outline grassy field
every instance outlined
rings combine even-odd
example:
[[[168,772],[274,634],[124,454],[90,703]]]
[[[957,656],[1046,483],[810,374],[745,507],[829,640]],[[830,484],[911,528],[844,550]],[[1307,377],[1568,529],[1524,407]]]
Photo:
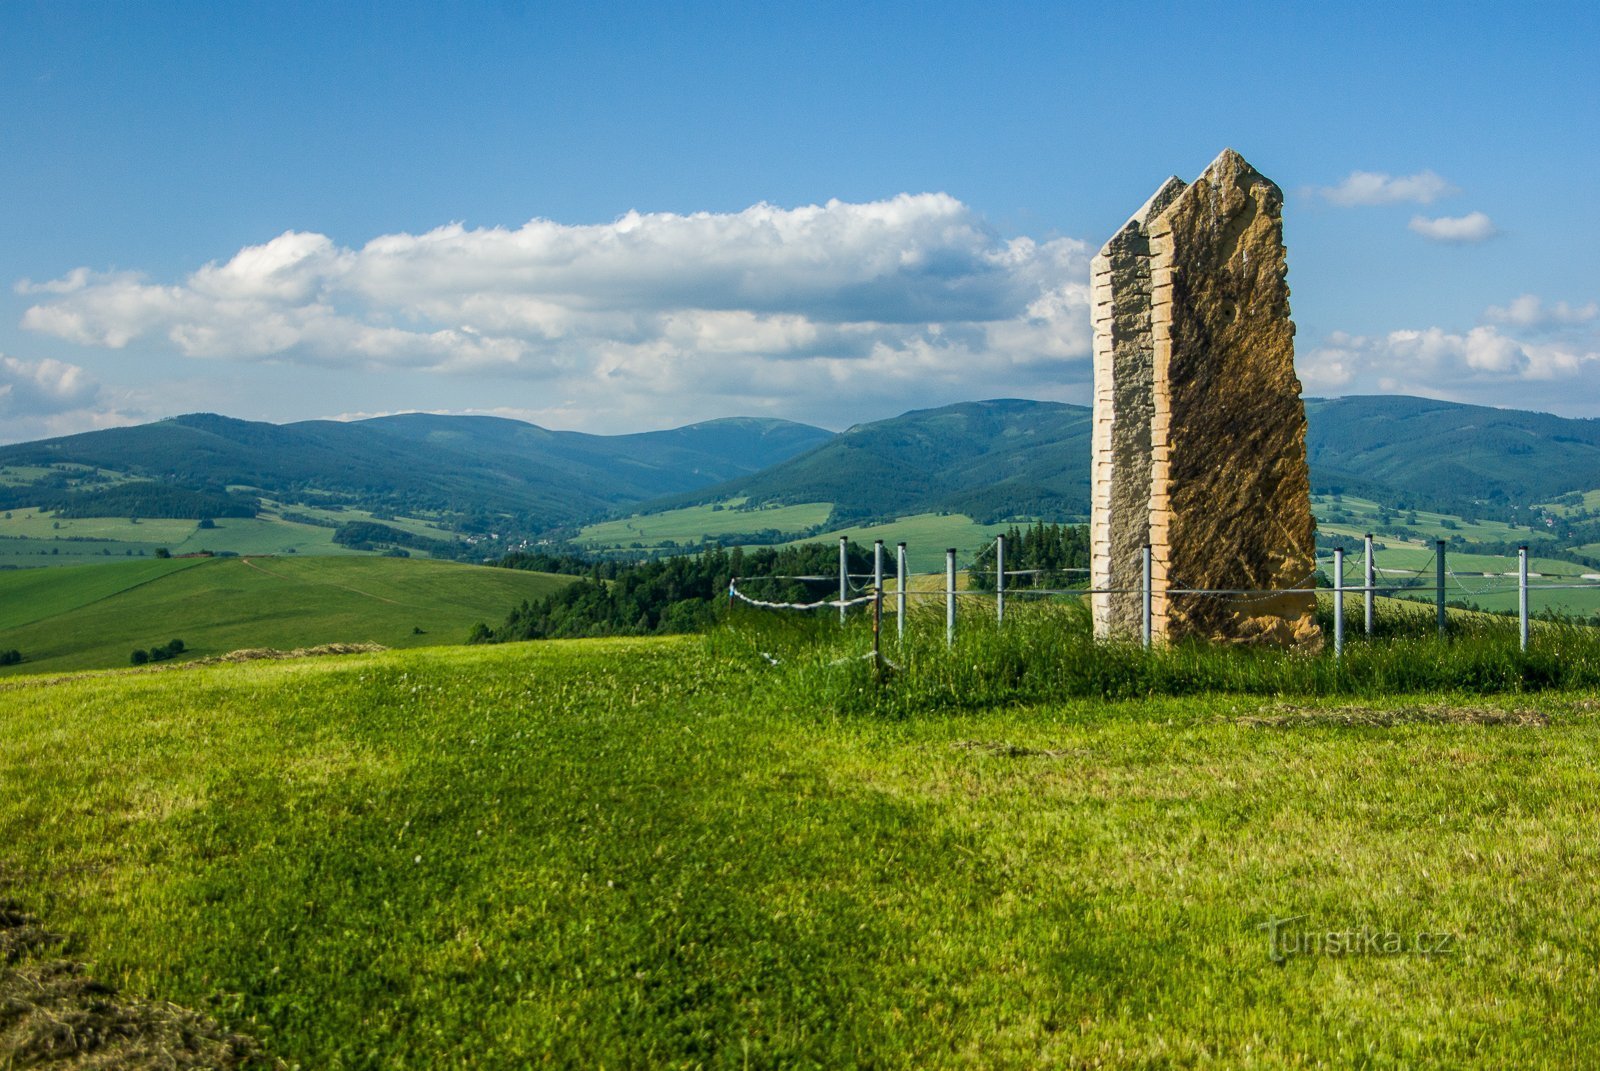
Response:
[[[187,657],[203,657],[251,647],[295,648],[335,642],[374,642],[393,647],[462,642],[475,622],[497,623],[514,605],[571,581],[543,574],[410,559],[311,557],[159,559],[69,569],[0,573],[0,649],[19,649],[28,661],[0,671],[2,675],[127,665],[130,652],[181,637],[189,649]]]
[[[364,554],[333,542],[334,528],[284,519],[283,513],[300,514],[337,524],[375,520],[370,512],[287,505],[266,500],[262,514],[255,518],[217,518],[212,529],[201,529],[194,520],[109,518],[62,518],[34,509],[16,509],[0,514],[0,567],[28,568],[81,564],[113,558],[151,557],[159,547],[178,554],[202,551],[260,554],[351,555]],[[431,539],[454,539],[450,532],[424,519],[397,518],[375,522]],[[414,556],[426,556],[421,550],[412,550]]]
[[[1517,558],[1447,552],[1447,600],[1470,601],[1486,610],[1513,610],[1517,609]],[[1600,572],[1567,561],[1530,556],[1530,611],[1536,614],[1548,609],[1562,613],[1592,616],[1600,612],[1600,582],[1591,590],[1537,590],[1539,584],[1584,584],[1584,575],[1595,575]],[[1380,569],[1420,575],[1431,588],[1434,582],[1434,548],[1383,539],[1386,546],[1374,551],[1374,560]],[[1346,584],[1361,585],[1363,570],[1359,553],[1346,555]],[[1421,597],[1431,601],[1434,596],[1431,590]]]
[[[1547,503],[1536,508],[1557,516],[1567,516],[1584,509],[1591,512],[1600,511],[1600,490],[1589,490],[1582,495],[1580,504],[1574,505]]]
[[[721,504],[724,508],[716,509],[709,505],[691,507],[599,523],[583,528],[575,542],[591,549],[657,547],[669,540],[679,545],[696,545],[705,537],[716,538],[729,535],[752,534],[768,529],[799,533],[825,522],[832,509],[831,503],[810,503],[745,510],[734,508],[743,502],[737,499]]]
[[[980,524],[967,515],[930,513],[905,517],[883,524],[839,529],[797,542],[834,541],[842,535],[867,546],[879,538],[886,542],[887,568],[893,572],[895,544],[904,540],[907,544],[908,570],[918,573],[940,572],[944,569],[946,547],[958,548],[958,564],[964,570],[976,551],[1007,530],[1011,524]]]
[[[1387,527],[1403,526],[1427,538],[1448,539],[1458,535],[1469,542],[1520,543],[1541,538],[1541,532],[1530,531],[1527,525],[1514,526],[1498,521],[1467,520],[1455,515],[1425,511],[1389,510],[1393,519]],[[1313,511],[1317,518],[1320,531],[1359,538],[1366,533],[1375,533],[1385,526],[1379,522],[1380,505],[1374,501],[1343,495],[1337,502],[1329,495],[1314,495]],[[1349,519],[1333,520],[1334,515],[1348,515]],[[1409,522],[1414,514],[1417,523]]]
[[[987,703],[962,674],[1011,679],[995,634],[976,631],[949,657],[934,642],[907,654],[907,689],[943,688],[964,706],[885,717],[862,705],[869,669],[835,657],[860,648],[859,632],[758,657],[762,634],[436,650],[0,685],[0,881],[73,941],[70,951],[127,991],[200,1008],[299,1067],[1317,1067],[1572,1067],[1600,1051],[1598,939],[1600,700],[1593,689],[1484,696],[1428,691],[1390,698],[1248,696],[1227,688],[1180,698]]]

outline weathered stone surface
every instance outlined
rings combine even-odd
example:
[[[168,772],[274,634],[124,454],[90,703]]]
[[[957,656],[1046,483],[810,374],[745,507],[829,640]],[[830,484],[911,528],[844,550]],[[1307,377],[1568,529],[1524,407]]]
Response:
[[[1151,489],[1150,425],[1153,412],[1153,341],[1151,331],[1151,284],[1148,221],[1166,208],[1185,187],[1180,178],[1170,177],[1106,244],[1091,264],[1094,338],[1094,407],[1091,542],[1092,587],[1100,592],[1091,598],[1097,635],[1137,635],[1141,620],[1142,548],[1149,542],[1149,501]]]
[[[1314,649],[1321,645],[1312,594],[1228,597],[1166,594],[1166,588],[1278,590],[1309,587],[1314,567],[1314,532],[1305,449],[1306,418],[1294,365],[1280,190],[1230,148],[1149,224],[1153,358],[1152,471],[1148,511],[1155,581],[1153,632],[1165,640],[1193,637]]]

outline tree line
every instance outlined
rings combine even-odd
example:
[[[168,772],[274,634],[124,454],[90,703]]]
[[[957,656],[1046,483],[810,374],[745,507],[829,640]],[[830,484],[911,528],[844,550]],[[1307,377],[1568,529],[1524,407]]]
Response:
[[[640,562],[598,561],[574,555],[535,553],[513,553],[497,563],[503,567],[578,576],[579,580],[545,596],[522,602],[499,627],[475,626],[469,642],[501,642],[530,639],[644,635],[700,631],[709,627],[728,611],[730,580],[748,576],[751,596],[773,602],[809,602],[837,595],[838,546],[818,543],[792,547],[747,549],[714,547],[701,554]],[[872,549],[851,542],[847,549],[849,571],[860,574],[872,571]],[[821,580],[782,580],[778,577],[825,577]]]

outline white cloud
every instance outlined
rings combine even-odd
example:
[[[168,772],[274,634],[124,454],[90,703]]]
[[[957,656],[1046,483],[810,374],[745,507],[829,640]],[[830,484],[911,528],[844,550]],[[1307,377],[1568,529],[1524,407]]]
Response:
[[[268,359],[364,368],[486,373],[523,380],[546,397],[536,410],[597,406],[685,417],[734,411],[802,410],[842,396],[898,398],[944,388],[958,397],[1010,393],[1086,379],[1089,342],[1086,245],[1076,240],[1003,239],[962,202],[943,194],[920,194],[861,204],[837,202],[786,209],[760,204],[739,213],[645,214],[634,212],[602,225],[572,226],[536,219],[517,229],[444,226],[426,233],[381,235],[359,248],[342,248],[323,235],[291,232],[199,268],[175,284],[79,269],[58,280],[16,288],[38,300],[24,313],[24,327],[82,345],[166,349],[197,358]]]
[[[80,366],[52,359],[30,361],[0,354],[0,442],[14,442],[132,423],[133,419],[119,412],[109,403],[104,388]]]
[[[1428,218],[1420,215],[1413,217],[1408,226],[1410,230],[1431,240],[1458,243],[1470,243],[1483,241],[1496,235],[1498,231],[1488,215],[1480,211],[1475,211],[1464,216]]]
[[[1375,336],[1356,336],[1336,331],[1320,346],[1303,352],[1296,364],[1308,394],[1410,394],[1495,405],[1539,406],[1580,416],[1595,416],[1593,399],[1600,396],[1600,336],[1556,341],[1508,335],[1496,325],[1481,325],[1461,333],[1438,327],[1398,330]]]
[[[1484,312],[1484,319],[1491,322],[1531,328],[1578,325],[1594,321],[1600,314],[1600,305],[1593,301],[1581,306],[1572,306],[1565,302],[1547,304],[1534,294],[1522,294],[1504,306],[1491,306]]]
[[[1386,173],[1362,171],[1353,172],[1335,186],[1320,188],[1317,192],[1329,202],[1344,207],[1380,205],[1406,202],[1422,204],[1429,204],[1438,199],[1460,191],[1432,170],[1425,170],[1409,176],[1392,176]]]

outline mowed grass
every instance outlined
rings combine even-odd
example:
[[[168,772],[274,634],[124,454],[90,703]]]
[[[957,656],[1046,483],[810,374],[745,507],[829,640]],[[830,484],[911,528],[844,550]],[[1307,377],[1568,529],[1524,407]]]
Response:
[[[257,1036],[272,1054],[304,1067],[1386,1067],[1580,1067],[1598,1048],[1600,865],[1600,725],[1594,693],[1283,702],[1228,694],[1118,702],[1077,700],[892,719],[855,715],[797,690],[807,674],[737,654],[738,637],[541,643],[119,675],[0,687],[0,859],[8,889],[74,939],[69,951],[133,993],[195,1006]],[[1297,915],[1306,930],[1452,935],[1444,953],[1302,955],[1275,964],[1261,923]]]
[[[744,500],[732,500],[719,509],[704,505],[602,522],[584,527],[574,542],[593,548],[629,548],[636,543],[645,548],[656,547],[670,540],[679,545],[699,543],[703,538],[756,533],[767,529],[799,533],[825,522],[832,509],[832,503],[809,503],[745,510],[734,508]]]
[[[131,650],[184,639],[187,659],[253,647],[295,648],[335,642],[374,642],[395,648],[463,641],[474,622],[498,623],[517,604],[572,581],[566,577],[413,559],[298,557],[152,560],[81,568],[0,573],[0,649],[19,649],[27,661],[0,671],[7,675],[127,665]]]

